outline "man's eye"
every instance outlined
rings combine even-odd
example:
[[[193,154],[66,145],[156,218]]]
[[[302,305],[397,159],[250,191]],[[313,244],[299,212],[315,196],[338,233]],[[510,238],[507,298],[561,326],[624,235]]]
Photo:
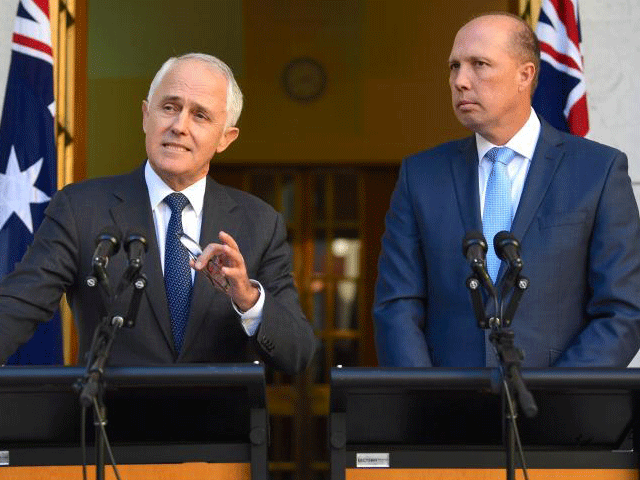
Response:
[[[171,111],[175,111],[176,109],[175,105],[171,104],[166,104],[162,106],[162,110],[170,112]]]
[[[450,70],[453,70],[459,68],[459,64],[457,63],[453,63],[449,65]]]

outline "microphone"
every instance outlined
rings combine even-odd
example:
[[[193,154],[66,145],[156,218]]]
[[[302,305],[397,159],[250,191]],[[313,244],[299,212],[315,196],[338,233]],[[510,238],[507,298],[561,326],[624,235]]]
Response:
[[[124,242],[124,249],[127,253],[129,261],[128,265],[122,276],[119,284],[116,290],[116,296],[118,296],[135,280],[143,265],[143,258],[145,253],[148,249],[148,245],[144,235],[136,231],[129,231]]]
[[[148,249],[147,241],[144,235],[136,231],[132,231],[127,234],[124,244],[124,248],[128,255],[129,261],[129,267],[139,270],[143,264],[143,259],[144,255]]]
[[[106,269],[110,257],[119,250],[121,233],[117,227],[113,226],[106,226],[95,239],[96,248],[93,255],[92,260],[93,273],[103,285],[108,285]]]
[[[520,245],[518,241],[510,232],[504,231],[499,231],[494,238],[494,247],[496,254],[499,258],[507,263],[508,267],[506,272],[502,280],[502,284],[501,295],[504,302],[510,290],[514,287],[523,267],[523,263],[520,254]],[[512,313],[511,309],[511,301],[505,315],[505,320],[510,322]],[[517,297],[516,302],[518,301],[519,297]]]
[[[492,280],[487,271],[485,257],[488,249],[486,241],[482,233],[476,230],[473,230],[466,233],[463,239],[462,246],[463,254],[470,264],[473,271],[479,278],[482,284],[492,297],[496,298],[496,294]]]
[[[520,245],[518,241],[510,232],[504,231],[499,231],[494,238],[494,248],[497,255],[500,259],[507,262],[510,268],[517,270],[517,274],[522,269],[523,263],[520,254]]]

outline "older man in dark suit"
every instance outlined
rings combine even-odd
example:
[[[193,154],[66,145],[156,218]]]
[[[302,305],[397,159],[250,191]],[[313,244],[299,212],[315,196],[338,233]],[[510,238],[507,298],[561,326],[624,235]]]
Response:
[[[539,118],[530,106],[539,64],[539,46],[531,28],[517,17],[500,13],[480,16],[467,23],[457,32],[449,61],[453,109],[460,122],[476,134],[469,138],[447,143],[404,160],[386,220],[374,311],[378,357],[381,366],[416,366],[480,367],[494,365],[496,360],[485,330],[478,328],[465,282],[471,270],[461,254],[461,242],[467,231],[483,231],[489,246],[486,263],[493,282],[500,283],[506,270],[493,250],[494,234],[505,229],[520,240],[524,275],[530,279],[530,288],[525,292],[512,324],[517,345],[525,351],[524,366],[626,366],[640,347],[640,223],[624,154],[612,148],[558,131]]]
[[[303,370],[313,356],[317,341],[301,310],[291,274],[291,260],[283,217],[254,196],[218,184],[207,176],[211,158],[228,147],[238,136],[237,122],[242,106],[242,96],[229,67],[212,55],[190,54],[168,60],[156,75],[142,109],[148,161],[136,171],[126,175],[91,180],[68,186],[54,196],[32,245],[20,264],[0,285],[0,362],[31,336],[37,323],[49,319],[65,291],[78,326],[80,360],[89,349],[94,328],[101,322],[99,289],[89,287],[84,279],[91,274],[95,237],[110,224],[122,232],[144,232],[149,245],[143,268],[149,282],[140,305],[135,328],[122,330],[117,336],[111,354],[111,365],[140,365],[179,362],[241,362],[259,358],[291,374]],[[196,262],[190,260],[178,237],[183,233],[207,246]],[[113,255],[106,269],[110,279],[119,279],[127,266],[126,255]],[[203,272],[216,274],[218,282],[211,282]]]

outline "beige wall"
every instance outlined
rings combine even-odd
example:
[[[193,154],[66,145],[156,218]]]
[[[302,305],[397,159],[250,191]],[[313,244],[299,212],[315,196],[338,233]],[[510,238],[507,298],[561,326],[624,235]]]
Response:
[[[88,15],[87,172],[89,177],[130,171],[142,162],[146,156],[141,121],[141,102],[145,98],[152,77],[167,58],[191,51],[202,51],[219,54],[241,77],[243,70],[243,28],[242,2],[233,0],[88,0]]]
[[[246,96],[245,108],[239,124],[242,132],[238,141],[218,159],[229,162],[317,162],[332,161],[397,162],[404,156],[465,133],[451,113],[447,80],[447,59],[455,31],[473,14],[489,10],[507,10],[509,0],[459,1],[454,9],[448,0],[335,0],[183,0],[179,3],[172,0],[88,0],[89,23],[88,70],[88,177],[131,170],[145,158],[139,107],[154,73],[166,57],[190,51],[204,51],[218,56],[231,65]],[[314,102],[300,103],[288,98],[281,84],[282,71],[292,58],[308,55],[320,61],[327,73],[326,93]]]

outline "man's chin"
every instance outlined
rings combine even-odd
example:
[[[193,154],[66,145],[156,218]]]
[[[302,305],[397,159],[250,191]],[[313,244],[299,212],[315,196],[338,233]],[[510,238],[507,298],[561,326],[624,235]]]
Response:
[[[163,156],[154,160],[149,160],[152,167],[160,177],[165,175],[176,176],[185,175],[187,163],[184,159],[173,157]]]
[[[189,152],[169,152],[164,149],[153,158],[156,160],[150,160],[153,165],[157,165],[158,168],[167,169],[173,169],[181,166],[183,168],[192,162],[192,157]]]
[[[473,114],[460,112],[457,110],[455,111],[456,117],[461,124],[465,127],[475,132],[480,127],[480,123],[477,117]]]

